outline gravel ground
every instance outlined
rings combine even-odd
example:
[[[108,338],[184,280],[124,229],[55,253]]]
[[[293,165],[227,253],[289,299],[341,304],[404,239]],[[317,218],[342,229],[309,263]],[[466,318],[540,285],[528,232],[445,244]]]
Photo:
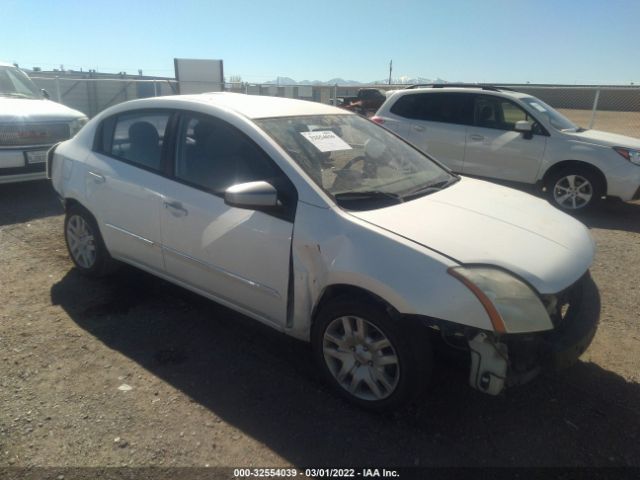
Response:
[[[465,370],[439,364],[430,395],[422,404],[395,414],[375,415],[355,409],[330,393],[317,378],[306,345],[277,333],[227,309],[130,267],[107,279],[89,281],[77,275],[68,259],[62,236],[63,214],[48,183],[0,185],[0,365],[0,466],[347,466],[361,465],[414,466],[640,466],[640,267],[640,203],[608,202],[601,212],[582,219],[590,226],[599,248],[592,272],[602,294],[601,326],[591,347],[575,367],[552,377],[543,377],[494,399],[467,388]]]
[[[615,111],[597,110],[592,128],[597,130],[620,134],[636,138],[640,138],[640,111],[615,112]],[[585,128],[590,125],[592,114],[592,110],[566,109],[562,108],[557,110],[576,124]]]

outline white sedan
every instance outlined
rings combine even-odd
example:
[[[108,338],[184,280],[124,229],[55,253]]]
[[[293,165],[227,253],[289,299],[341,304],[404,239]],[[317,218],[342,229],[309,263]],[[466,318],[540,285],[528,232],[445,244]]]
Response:
[[[470,361],[470,386],[490,394],[499,394],[507,385],[524,382],[543,369],[573,363],[592,341],[599,314],[599,297],[588,271],[594,257],[594,244],[585,226],[539,199],[514,190],[455,174],[381,127],[357,115],[327,105],[287,99],[218,93],[137,100],[111,107],[92,119],[76,137],[51,149],[48,156],[49,175],[66,209],[64,232],[70,255],[79,271],[89,275],[105,275],[121,260],[218,302],[288,334],[311,343],[320,368],[330,385],[351,401],[369,409],[393,409],[424,390],[432,364],[432,344],[437,341],[465,351]]]

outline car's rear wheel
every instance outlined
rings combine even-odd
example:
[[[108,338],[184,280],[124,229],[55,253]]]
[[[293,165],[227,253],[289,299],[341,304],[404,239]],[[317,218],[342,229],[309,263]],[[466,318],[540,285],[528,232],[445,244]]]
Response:
[[[604,193],[602,182],[598,175],[585,168],[576,167],[563,169],[550,176],[546,185],[547,194],[549,199],[556,207],[569,212],[575,212],[591,210],[599,203]]]
[[[350,401],[362,407],[373,410],[389,410],[403,405],[422,392],[428,381],[431,364],[431,351],[427,336],[420,335],[421,341],[415,342],[417,337],[411,333],[412,327],[401,320],[392,320],[385,310],[379,306],[363,301],[355,301],[344,297],[330,302],[318,314],[312,330],[312,340],[316,361],[326,380],[335,390]]]
[[[87,210],[80,206],[75,205],[68,208],[65,219],[64,227],[65,239],[70,257],[80,272],[89,276],[102,276],[112,271],[115,265],[105,246],[95,219]]]

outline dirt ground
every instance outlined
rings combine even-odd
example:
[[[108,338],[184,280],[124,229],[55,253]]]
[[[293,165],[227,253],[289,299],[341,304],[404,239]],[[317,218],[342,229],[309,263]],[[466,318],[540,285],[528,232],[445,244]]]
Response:
[[[596,111],[594,122],[592,128],[598,130],[609,132],[640,138],[640,112],[634,111],[627,112],[615,111],[601,111]],[[584,128],[589,127],[592,115],[592,110],[564,109],[557,109],[559,111],[576,124]]]
[[[597,240],[598,252],[592,271],[602,296],[601,326],[591,347],[576,366],[555,376],[542,377],[495,399],[471,390],[466,383],[466,371],[439,363],[429,397],[422,404],[395,414],[373,415],[350,406],[332,394],[316,376],[307,347],[220,306],[129,267],[108,279],[88,280],[75,273],[62,241],[62,210],[47,182],[0,186],[0,466],[261,466],[596,466],[640,466],[640,203],[608,202],[600,213],[583,218]]]

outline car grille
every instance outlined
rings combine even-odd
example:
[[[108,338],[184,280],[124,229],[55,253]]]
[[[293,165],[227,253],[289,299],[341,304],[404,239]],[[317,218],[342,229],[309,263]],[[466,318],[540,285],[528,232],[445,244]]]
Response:
[[[39,124],[16,124],[0,125],[0,147],[34,146],[37,145],[50,145],[67,139],[71,136],[68,123],[41,123]]]

